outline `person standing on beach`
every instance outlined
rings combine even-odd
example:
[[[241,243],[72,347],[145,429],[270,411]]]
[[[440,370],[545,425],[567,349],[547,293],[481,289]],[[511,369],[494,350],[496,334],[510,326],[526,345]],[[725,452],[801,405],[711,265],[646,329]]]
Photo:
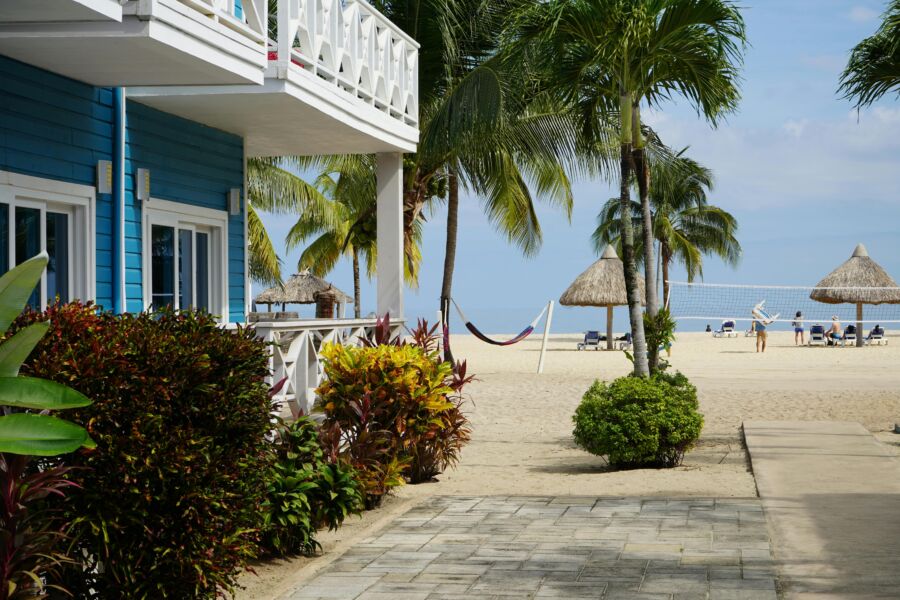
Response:
[[[756,353],[765,352],[767,339],[767,327],[761,320],[756,319],[752,322],[751,329],[756,335]]]
[[[794,330],[795,336],[795,345],[804,345],[804,335],[803,316],[801,311],[797,311],[795,317],[795,318],[792,322],[792,326]]]

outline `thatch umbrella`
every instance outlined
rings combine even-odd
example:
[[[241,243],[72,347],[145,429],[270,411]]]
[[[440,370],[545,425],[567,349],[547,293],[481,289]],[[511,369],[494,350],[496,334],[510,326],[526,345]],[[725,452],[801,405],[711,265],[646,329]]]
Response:
[[[857,332],[857,347],[864,344],[862,327],[863,311],[862,304],[900,304],[900,289],[897,284],[883,268],[870,258],[864,245],[860,243],[856,247],[851,257],[819,282],[810,295],[811,300],[831,304],[849,303],[856,304]]]
[[[613,247],[608,245],[600,258],[586,270],[578,276],[560,298],[559,304],[569,306],[594,306],[607,308],[607,349],[613,349],[613,307],[627,305],[628,301],[626,292],[623,263],[618,257]],[[642,278],[638,278],[639,291],[643,304],[645,296],[644,282]]]
[[[316,303],[317,295],[328,291],[338,303],[347,303],[353,300],[350,296],[335,287],[330,283],[312,274],[307,270],[300,273],[292,275],[283,285],[277,285],[269,288],[260,293],[255,299],[256,304],[267,304],[270,309],[272,304],[282,304],[282,311],[286,304],[309,304]]]

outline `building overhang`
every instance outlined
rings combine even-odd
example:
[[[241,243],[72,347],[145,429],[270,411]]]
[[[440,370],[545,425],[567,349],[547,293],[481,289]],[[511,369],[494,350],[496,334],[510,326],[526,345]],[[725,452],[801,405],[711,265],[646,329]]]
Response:
[[[3,0],[0,4],[0,23],[43,22],[63,22],[101,20],[121,21],[123,17],[122,5],[116,0]]]
[[[384,110],[302,69],[292,69],[287,78],[267,77],[263,86],[232,86],[140,87],[127,89],[128,97],[154,108],[242,136],[245,140],[246,153],[251,156],[268,156],[372,153],[381,152],[414,152],[418,141],[418,129]]]
[[[204,0],[129,0],[122,6],[108,0],[37,0],[36,4],[47,5],[48,16],[41,20],[0,21],[0,53],[35,66],[94,85],[103,86],[160,85],[218,85],[262,83],[267,63],[265,25],[267,17],[266,0],[244,0],[241,18]],[[90,9],[106,6],[103,2],[119,6],[119,19],[109,18]],[[75,6],[81,6],[84,19],[67,20],[60,17],[76,15]],[[18,6],[35,0],[11,0],[10,6]],[[23,20],[29,14],[23,9],[17,12]]]

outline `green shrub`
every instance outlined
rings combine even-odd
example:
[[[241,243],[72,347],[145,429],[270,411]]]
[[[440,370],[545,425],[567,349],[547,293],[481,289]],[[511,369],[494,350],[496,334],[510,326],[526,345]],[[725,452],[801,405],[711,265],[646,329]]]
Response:
[[[575,442],[581,447],[594,454],[606,456],[611,466],[626,468],[647,466],[670,467],[680,464],[686,451],[690,449],[699,437],[703,423],[703,417],[698,411],[696,389],[681,372],[673,375],[659,373],[650,378],[623,377],[609,383],[595,382],[585,394],[573,417]]]
[[[348,515],[360,513],[363,506],[362,492],[354,469],[345,463],[327,463],[320,444],[318,426],[306,416],[291,423],[282,423],[276,448],[278,458],[271,473],[265,510],[262,547],[269,554],[281,556],[301,553],[310,554],[320,547],[315,538],[315,530],[325,526],[336,530]]]
[[[335,456],[342,456],[359,471],[366,495],[367,507],[377,505],[384,494],[407,478],[412,483],[427,481],[458,461],[459,453],[471,436],[468,422],[461,410],[461,390],[472,378],[465,375],[465,364],[452,365],[442,361],[434,349],[426,325],[421,322],[415,344],[385,344],[359,348],[330,345],[323,349],[325,380],[317,391],[325,414],[324,437]]]
[[[226,331],[207,315],[165,312],[152,315],[115,315],[100,312],[92,305],[73,304],[51,307],[45,314],[27,313],[18,319],[18,327],[49,318],[51,327],[23,368],[23,373],[64,383],[93,399],[93,405],[69,412],[73,421],[85,426],[98,446],[93,452],[64,457],[65,464],[79,468],[72,477],[82,488],[71,493],[64,508],[72,523],[74,556],[87,556],[87,563],[64,570],[64,584],[79,598],[213,598],[234,588],[236,576],[257,552],[260,520],[274,454],[264,436],[271,430],[266,347],[248,330]]]

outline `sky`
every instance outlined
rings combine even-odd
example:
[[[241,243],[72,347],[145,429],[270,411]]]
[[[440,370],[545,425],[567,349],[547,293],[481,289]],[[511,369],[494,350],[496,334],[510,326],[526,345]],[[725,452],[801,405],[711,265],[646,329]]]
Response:
[[[745,0],[741,3],[750,45],[745,56],[740,107],[714,130],[683,100],[676,99],[643,116],[669,147],[688,148],[687,154],[713,170],[717,184],[708,199],[737,217],[743,257],[736,270],[709,256],[704,262],[704,281],[710,283],[813,285],[852,254],[855,244],[863,242],[871,255],[896,279],[900,279],[900,100],[894,95],[859,113],[835,92],[850,48],[877,28],[885,4],[878,0]],[[484,332],[513,333],[525,327],[550,300],[556,300],[574,279],[597,258],[589,240],[601,205],[617,193],[617,186],[601,180],[574,182],[575,207],[570,222],[560,210],[539,204],[538,211],[543,231],[543,244],[537,256],[526,258],[490,227],[477,197],[464,195],[460,204],[460,227],[453,294],[471,320]],[[406,319],[425,317],[433,322],[439,303],[447,210],[440,209],[430,216],[424,231],[423,260],[418,289],[406,290]],[[605,309],[556,307],[552,327],[554,334],[605,328]],[[282,241],[290,224],[283,218],[263,216],[289,273],[297,263],[299,251],[285,252]],[[352,277],[349,262],[344,260],[328,278],[339,287],[352,294]],[[362,286],[363,314],[375,309],[374,281]],[[617,309],[615,326],[623,331],[628,323],[625,309]],[[670,279],[684,280],[684,271],[675,267]],[[461,330],[456,314],[453,331]]]

